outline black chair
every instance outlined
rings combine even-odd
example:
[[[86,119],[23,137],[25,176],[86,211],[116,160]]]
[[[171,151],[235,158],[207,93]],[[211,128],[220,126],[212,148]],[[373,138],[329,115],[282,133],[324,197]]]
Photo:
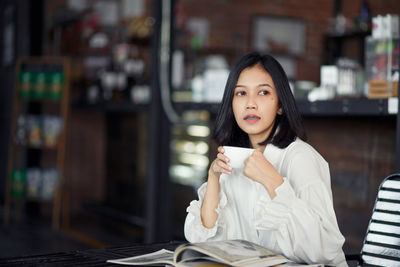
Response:
[[[366,235],[360,255],[346,255],[346,261],[358,261],[358,266],[368,265],[369,266],[400,266],[400,173],[397,174],[393,174],[385,178],[380,185],[370,221],[368,227]]]

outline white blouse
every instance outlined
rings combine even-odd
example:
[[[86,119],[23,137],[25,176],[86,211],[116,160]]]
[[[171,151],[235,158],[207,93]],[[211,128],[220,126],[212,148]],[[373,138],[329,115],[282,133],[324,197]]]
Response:
[[[323,158],[313,147],[298,138],[283,150],[270,144],[265,147],[264,155],[282,176],[285,181],[275,190],[276,196],[272,201],[267,191],[262,185],[243,175],[240,171],[234,170],[231,175],[222,174],[220,178],[220,185],[219,204],[217,208],[218,218],[216,224],[213,228],[207,228],[202,225],[200,212],[206,189],[206,182],[198,190],[199,200],[193,200],[188,207],[184,230],[186,239],[190,242],[200,242],[209,240],[244,239],[259,244],[285,256],[291,260],[298,262],[331,264],[337,266],[347,266],[342,248],[344,238],[339,230],[333,206],[329,169],[328,164]]]

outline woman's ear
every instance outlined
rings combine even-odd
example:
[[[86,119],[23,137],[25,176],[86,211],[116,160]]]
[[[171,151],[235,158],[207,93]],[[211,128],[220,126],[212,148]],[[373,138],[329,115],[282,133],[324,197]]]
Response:
[[[277,111],[278,116],[279,115],[282,115],[283,111],[282,112],[282,107],[280,107]]]

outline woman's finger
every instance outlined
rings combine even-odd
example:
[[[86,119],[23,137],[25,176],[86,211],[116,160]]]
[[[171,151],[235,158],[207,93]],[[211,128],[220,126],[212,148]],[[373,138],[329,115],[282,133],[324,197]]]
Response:
[[[229,162],[229,158],[223,154],[219,153],[218,152],[217,157],[218,159],[224,161],[225,163]]]
[[[217,165],[221,168],[221,172],[230,173],[231,173],[232,169],[231,166],[230,166],[224,162],[222,161],[217,161]]]

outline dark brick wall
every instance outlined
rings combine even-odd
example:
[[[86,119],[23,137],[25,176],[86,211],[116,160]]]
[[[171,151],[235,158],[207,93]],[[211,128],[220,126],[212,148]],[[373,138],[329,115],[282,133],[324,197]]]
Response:
[[[68,199],[66,199],[72,215],[78,210],[81,210],[83,203],[103,202],[105,195],[105,186],[106,174],[105,170],[106,162],[106,131],[105,118],[104,113],[96,110],[76,109],[72,108],[68,128],[67,151],[65,176],[66,190]]]
[[[395,116],[386,118],[373,117],[333,118],[304,118],[304,122],[310,143],[322,154],[329,164],[331,173],[332,188],[335,208],[339,226],[346,239],[345,248],[346,252],[356,253],[360,251],[362,243],[370,217],[379,184],[386,176],[394,172],[395,156],[395,139],[396,127]]]

